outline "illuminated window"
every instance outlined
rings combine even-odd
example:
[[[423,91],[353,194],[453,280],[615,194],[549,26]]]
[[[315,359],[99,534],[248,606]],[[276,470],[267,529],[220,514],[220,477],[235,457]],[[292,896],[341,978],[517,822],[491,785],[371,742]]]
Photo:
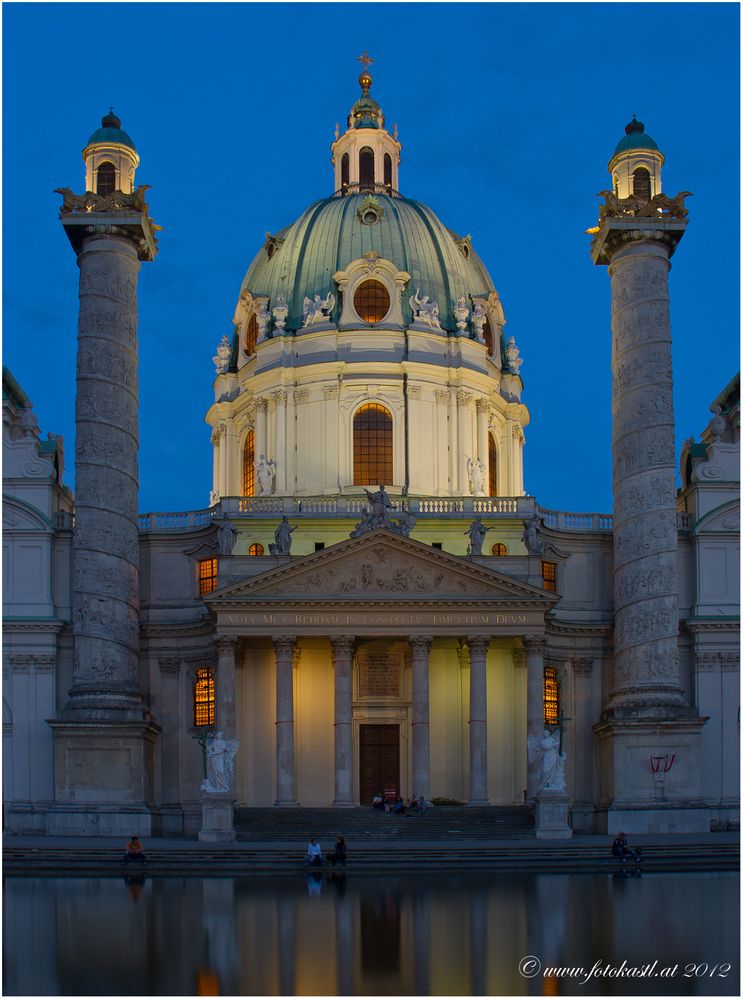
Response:
[[[372,279],[362,282],[357,289],[354,296],[354,308],[362,321],[369,323],[376,323],[384,319],[389,311],[391,303],[389,292],[381,282]]]
[[[217,587],[217,559],[215,558],[200,560],[198,564],[199,576],[199,591],[202,596],[213,592]]]
[[[251,556],[260,556],[264,555],[264,546],[259,543],[254,543],[250,545],[248,553]]]
[[[639,198],[650,200],[651,194],[651,180],[649,171],[642,167],[635,170],[633,176],[633,194]]]
[[[392,162],[390,154],[384,154],[384,184],[388,191],[391,190],[392,184]]]
[[[491,550],[491,554],[495,556],[503,556],[507,555],[507,549],[506,544],[498,543],[493,545]]]
[[[541,565],[541,573],[543,580],[543,586],[545,590],[552,592],[556,592],[556,563],[542,560]]]
[[[368,190],[374,188],[375,176],[374,153],[370,147],[364,147],[360,150],[359,157],[359,180],[360,190]]]
[[[489,433],[488,438],[488,462],[489,464],[488,473],[489,496],[497,496],[497,454],[495,442],[493,435]]]
[[[215,722],[215,683],[212,670],[208,667],[198,667],[195,672],[196,678],[193,687],[193,710],[195,726],[213,726]]]
[[[115,190],[116,184],[116,174],[114,165],[108,161],[100,164],[97,171],[97,182],[96,189],[98,194],[104,196],[112,194]]]
[[[393,477],[393,446],[392,441],[393,425],[391,413],[383,406],[375,403],[366,405],[357,411],[353,420],[354,485],[390,485]]]
[[[255,496],[255,438],[254,433],[251,429],[246,436],[243,450],[242,496]]]
[[[483,328],[483,335],[487,351],[489,355],[493,355],[493,336],[491,327],[488,319],[486,318]]]
[[[560,694],[558,677],[556,668],[551,666],[544,666],[544,722],[545,726],[558,726],[560,711],[559,694]]]
[[[341,160],[341,189],[344,194],[346,192],[349,184],[349,174],[350,162],[348,153],[344,153]]]
[[[258,324],[256,315],[253,313],[249,320],[246,332],[244,349],[246,356],[255,353],[258,333]]]

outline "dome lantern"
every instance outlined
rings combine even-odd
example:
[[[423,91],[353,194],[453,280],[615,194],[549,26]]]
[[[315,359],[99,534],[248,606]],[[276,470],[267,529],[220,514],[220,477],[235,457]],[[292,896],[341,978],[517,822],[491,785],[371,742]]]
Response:
[[[140,161],[133,140],[121,127],[121,119],[116,115],[111,107],[108,113],[102,117],[100,128],[92,133],[82,153],[86,168],[86,190],[106,196],[119,189],[122,193],[131,194],[134,190],[135,173]]]
[[[354,104],[347,119],[347,131],[342,135],[336,134],[336,139],[331,145],[332,161],[335,173],[335,195],[340,196],[351,194],[374,192],[396,195],[398,191],[398,175],[401,147],[395,135],[390,135],[384,128],[385,121],[381,107],[371,95],[372,77],[367,67],[373,61],[365,51],[359,58],[364,66],[358,80],[361,90],[361,95]]]
[[[645,133],[645,125],[634,114],[632,119],[625,127],[625,134],[618,143],[608,165],[612,178],[613,191],[619,198],[626,198],[633,195],[648,200],[655,195],[662,192],[661,171],[664,158],[655,141]]]

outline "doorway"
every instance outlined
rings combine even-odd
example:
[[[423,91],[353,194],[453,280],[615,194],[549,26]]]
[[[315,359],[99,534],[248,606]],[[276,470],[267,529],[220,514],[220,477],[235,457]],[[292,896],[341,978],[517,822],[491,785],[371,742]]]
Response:
[[[361,805],[368,805],[376,792],[383,793],[393,791],[398,796],[400,792],[400,733],[398,724],[380,725],[361,724],[359,728],[360,759],[359,768],[359,792]]]

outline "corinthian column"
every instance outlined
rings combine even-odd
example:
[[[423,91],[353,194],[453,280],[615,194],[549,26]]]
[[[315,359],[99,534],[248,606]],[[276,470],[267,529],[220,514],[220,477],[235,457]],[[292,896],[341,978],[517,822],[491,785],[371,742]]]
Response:
[[[679,219],[634,219],[624,213],[604,221],[594,243],[594,261],[609,264],[612,288],[613,460],[614,524],[614,682],[609,709],[617,716],[665,715],[683,707],[678,664],[678,589],[673,390],[668,281],[670,258],[687,224]]]
[[[277,461],[275,492],[281,496],[287,492],[287,471],[286,420],[287,396],[286,389],[279,389],[271,393],[275,403],[275,447],[276,453],[273,458]]]
[[[490,639],[486,637],[467,638],[470,662],[470,707],[469,730],[470,754],[470,790],[469,805],[489,805],[487,789],[487,691],[486,660]]]
[[[409,640],[412,655],[413,675],[412,714],[412,762],[413,792],[427,799],[430,797],[430,742],[429,719],[429,654],[433,636],[413,636]]]
[[[544,728],[544,652],[547,640],[541,634],[523,637],[527,658],[527,800],[533,802],[537,796],[540,759],[539,753],[528,753],[529,745],[537,745],[541,739]]]
[[[293,688],[293,659],[296,642],[296,636],[274,638],[276,665],[276,782],[277,790],[275,806],[292,806],[298,804],[295,797]]]
[[[218,662],[216,687],[217,703],[217,725],[227,740],[235,737],[236,733],[235,698],[235,654],[238,638],[231,636],[224,636],[217,639]]]
[[[331,638],[334,672],[334,773],[335,793],[333,805],[346,807],[353,806],[352,783],[353,762],[352,749],[352,661],[355,638],[351,636],[338,636]]]

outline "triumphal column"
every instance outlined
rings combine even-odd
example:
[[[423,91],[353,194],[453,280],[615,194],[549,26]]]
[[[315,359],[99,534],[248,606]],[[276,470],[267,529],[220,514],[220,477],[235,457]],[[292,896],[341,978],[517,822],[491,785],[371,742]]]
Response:
[[[112,111],[89,141],[82,155],[86,164],[86,192],[78,196],[64,188],[60,218],[77,258],[80,276],[77,365],[75,525],[73,535],[73,601],[74,649],[73,683],[61,717],[51,722],[55,737],[55,816],[51,825],[60,831],[149,832],[150,760],[154,730],[146,718],[139,686],[138,411],[137,285],[140,262],[153,260],[157,251],[154,227],[144,199],[146,188],[134,188],[134,173],[140,157]]]
[[[671,199],[662,193],[659,177],[663,156],[635,118],[609,164],[614,190],[605,192],[598,225],[593,231],[592,255],[595,264],[607,264],[611,276],[614,540],[614,669],[609,707],[598,727],[602,784],[601,806],[607,810],[608,830],[656,831],[692,829],[703,814],[694,810],[699,805],[698,734],[702,721],[694,716],[680,682],[678,643],[679,620],[673,389],[668,279],[670,260],[687,226],[686,192]],[[669,767],[661,784],[655,778],[654,759]],[[679,805],[686,800],[690,806],[679,827]],[[675,819],[667,810],[673,802]]]

